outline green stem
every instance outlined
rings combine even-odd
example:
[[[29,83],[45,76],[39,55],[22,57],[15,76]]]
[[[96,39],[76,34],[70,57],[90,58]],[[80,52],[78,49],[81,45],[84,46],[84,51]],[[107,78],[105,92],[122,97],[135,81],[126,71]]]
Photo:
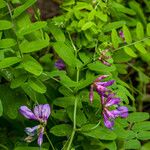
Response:
[[[45,134],[53,150],[55,150],[55,149],[46,131]]]
[[[67,150],[70,150],[71,145],[76,131],[76,118],[77,106],[78,98],[76,96],[74,107],[74,116],[73,129],[70,140],[68,145]]]
[[[3,149],[7,150],[9,149],[5,146],[1,144],[0,143],[0,147],[4,148]]]
[[[9,3],[6,3],[8,9],[11,19],[11,21],[14,27],[13,30],[16,35],[16,26],[13,19],[12,11],[10,7]],[[16,36],[16,40],[19,53],[21,58],[23,57],[23,55],[19,47],[19,41],[17,35]]]

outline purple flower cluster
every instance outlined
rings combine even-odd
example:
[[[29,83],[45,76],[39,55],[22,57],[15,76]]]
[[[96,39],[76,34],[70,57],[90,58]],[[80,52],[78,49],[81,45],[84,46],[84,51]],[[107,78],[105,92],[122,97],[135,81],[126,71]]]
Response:
[[[38,144],[40,147],[43,141],[44,129],[47,123],[48,117],[49,119],[50,113],[51,113],[49,104],[41,104],[36,106],[35,105],[33,112],[26,106],[21,106],[19,110],[22,115],[28,119],[35,120],[39,121],[40,123],[41,124],[31,128],[29,127],[26,128],[25,131],[26,132],[28,136],[25,140],[28,142],[31,142],[34,136],[37,135],[38,135]]]
[[[59,69],[60,70],[64,70],[66,66],[65,65],[63,60],[59,58],[55,63],[55,67]]]
[[[125,118],[128,116],[128,108],[124,106],[119,106],[120,100],[120,98],[115,97],[115,94],[109,89],[107,87],[112,85],[115,81],[114,80],[110,80],[106,82],[100,81],[105,78],[109,76],[107,75],[103,75],[99,77],[98,77],[91,86],[90,92],[89,96],[91,104],[93,101],[93,94],[94,88],[100,96],[102,107],[102,113],[104,120],[104,125],[108,128],[112,129],[112,128],[114,125],[114,119],[120,116],[120,117]],[[114,110],[110,110],[108,109],[112,106],[116,107],[116,109]]]

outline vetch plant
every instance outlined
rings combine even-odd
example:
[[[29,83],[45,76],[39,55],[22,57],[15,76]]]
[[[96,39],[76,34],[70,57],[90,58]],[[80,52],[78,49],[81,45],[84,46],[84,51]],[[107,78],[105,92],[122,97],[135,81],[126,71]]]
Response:
[[[26,132],[28,136],[25,140],[25,141],[30,142],[31,142],[34,136],[37,135],[38,137],[38,144],[41,148],[41,146],[43,142],[43,136],[45,133],[48,138],[47,132],[46,134],[45,128],[47,124],[47,121],[49,117],[51,112],[50,105],[48,104],[37,104],[39,105],[35,106],[33,112],[26,106],[21,106],[19,110],[22,115],[26,118],[32,120],[40,121],[38,122],[41,124],[31,128],[30,127],[26,127],[25,132]],[[51,142],[50,143],[51,145],[53,149],[54,149],[54,148]],[[48,140],[50,141],[49,137]]]

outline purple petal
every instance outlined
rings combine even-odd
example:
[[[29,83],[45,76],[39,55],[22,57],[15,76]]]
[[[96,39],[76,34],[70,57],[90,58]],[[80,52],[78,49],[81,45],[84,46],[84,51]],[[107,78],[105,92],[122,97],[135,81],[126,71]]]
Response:
[[[65,69],[65,65],[62,59],[58,59],[55,63],[55,67],[56,67],[60,70],[61,70]]]
[[[111,91],[110,90],[103,86],[99,85],[96,86],[96,90],[101,96],[102,94],[103,93]]]
[[[29,127],[25,128],[26,135],[27,134],[30,136],[34,136],[36,134],[39,127],[39,125],[31,128]]]
[[[110,75],[103,75],[101,76],[100,76],[94,81],[97,82],[103,79],[108,77]]]
[[[105,107],[106,105],[106,107],[114,105],[118,105],[120,102],[120,98],[108,98],[106,101]]]
[[[110,111],[105,108],[104,111],[105,114],[108,118],[113,119],[117,117],[115,116],[113,111]]]
[[[104,114],[106,113],[103,113],[104,120],[104,124],[107,128],[112,129],[112,128],[114,125],[114,121],[112,119],[110,122],[109,118]]]
[[[102,60],[102,63],[107,66],[111,66],[113,64],[111,64],[105,60]]]
[[[89,96],[90,101],[92,104],[93,100],[93,85],[91,85]]]
[[[120,117],[125,118],[128,116],[128,108],[124,106],[121,106],[117,108],[118,110],[119,112],[120,110]]]
[[[41,104],[42,105],[38,105],[34,107],[34,113],[35,115],[38,119],[39,121],[42,117],[42,109],[43,105]]]
[[[51,112],[50,109],[50,105],[48,104],[44,104],[42,108],[42,118],[43,120],[47,120],[49,117]]]
[[[121,38],[124,38],[124,34],[123,31],[119,31],[119,34]]]
[[[38,120],[37,119],[36,117],[31,110],[26,106],[21,106],[19,110],[19,111],[22,115],[28,119]]]
[[[38,120],[43,122],[47,120],[50,114],[50,108],[49,104],[43,104],[45,105],[41,104],[36,106],[35,105],[34,112],[35,116],[39,119]]]
[[[38,137],[38,144],[41,148],[41,146],[43,142],[43,140],[44,128],[42,127]]]
[[[96,85],[100,85],[105,87],[110,86],[116,81],[114,80],[110,80],[106,82],[100,82],[96,83]]]

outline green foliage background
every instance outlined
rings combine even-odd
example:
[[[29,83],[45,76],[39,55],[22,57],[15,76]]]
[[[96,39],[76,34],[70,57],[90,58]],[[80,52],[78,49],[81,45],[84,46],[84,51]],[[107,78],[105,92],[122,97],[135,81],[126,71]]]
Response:
[[[88,149],[93,150],[122,150],[126,149],[149,150],[150,144],[150,132],[149,109],[146,107],[150,105],[149,87],[150,53],[150,1],[148,0],[84,0],[70,0],[56,1],[59,5],[59,15],[47,19],[43,21],[36,0],[0,0],[0,133],[0,149],[31,150],[38,150],[36,140],[29,144],[24,141],[25,136],[24,129],[27,126],[34,126],[36,122],[29,121],[23,118],[18,112],[20,105],[27,105],[32,109],[35,104],[42,103],[50,103],[52,112],[47,127],[48,133],[56,149],[73,150],[84,150]],[[110,75],[108,79],[116,79],[115,83],[111,88],[121,99],[123,104],[128,107],[130,113],[127,119],[116,118],[114,129],[112,130],[107,129],[103,124],[101,113],[101,106],[99,106],[99,96],[95,93],[93,105],[89,101],[89,89],[91,84],[98,76],[104,74]],[[112,57],[109,61],[112,65],[108,66],[97,60],[104,49],[109,49],[108,55]],[[66,70],[61,71],[55,68],[54,64],[59,57],[66,63]],[[42,146],[42,150],[52,149],[45,137],[44,142]],[[119,35],[119,31],[123,31],[124,35],[124,40]],[[30,8],[33,12],[33,14],[29,12]]]

